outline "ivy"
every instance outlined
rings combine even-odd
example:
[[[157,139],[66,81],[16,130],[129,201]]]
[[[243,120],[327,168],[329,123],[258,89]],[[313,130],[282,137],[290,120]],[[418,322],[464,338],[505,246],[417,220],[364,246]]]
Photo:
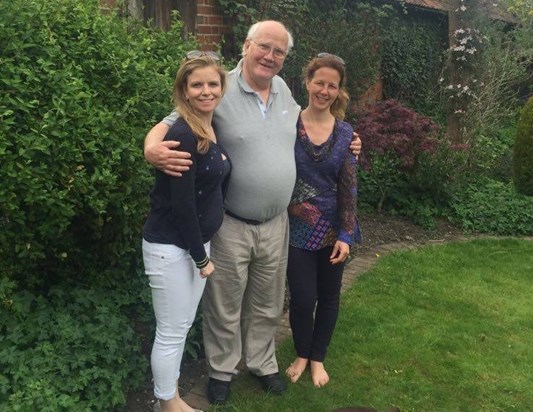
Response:
[[[384,87],[384,97],[397,99],[423,114],[434,116],[439,112],[438,88],[444,52],[447,46],[447,23],[444,15],[430,14],[412,11],[397,11],[391,18],[386,32],[381,50],[381,71]]]
[[[226,14],[234,19],[234,44],[238,45],[231,51],[230,59],[237,59],[250,25],[259,20],[270,19],[281,21],[293,34],[295,45],[284,64],[281,74],[291,89],[296,100],[302,105],[306,105],[306,96],[302,86],[301,70],[309,59],[324,51],[339,55],[346,61],[347,67],[348,91],[356,97],[377,81],[380,63],[377,46],[388,16],[392,8],[386,5],[374,5],[372,1],[347,3],[343,1],[301,0],[275,0],[271,1],[261,0],[221,0],[220,2]]]

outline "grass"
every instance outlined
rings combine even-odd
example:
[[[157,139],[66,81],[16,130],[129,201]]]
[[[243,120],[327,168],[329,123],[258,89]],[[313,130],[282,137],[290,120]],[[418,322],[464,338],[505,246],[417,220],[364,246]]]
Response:
[[[325,364],[331,379],[326,388],[314,389],[308,371],[280,397],[264,394],[256,381],[245,372],[232,384],[232,395],[227,406],[212,409],[218,411],[328,412],[340,407],[364,405],[383,410],[393,405],[403,411],[533,411],[533,241],[512,239],[493,240],[487,239],[425,247],[418,250],[395,253],[382,258],[372,270],[362,275],[352,288],[342,296],[340,314],[335,334]],[[290,338],[278,350],[279,369],[283,372],[295,355]]]

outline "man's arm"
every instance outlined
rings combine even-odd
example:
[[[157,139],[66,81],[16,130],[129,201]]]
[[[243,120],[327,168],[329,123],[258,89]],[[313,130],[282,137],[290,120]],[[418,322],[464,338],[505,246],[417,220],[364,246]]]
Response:
[[[180,143],[176,141],[163,141],[164,138],[170,127],[166,124],[161,122],[154,126],[145,137],[144,144],[144,155],[146,160],[154,166],[169,175],[180,177],[182,172],[188,171],[191,164],[190,153],[176,150]]]

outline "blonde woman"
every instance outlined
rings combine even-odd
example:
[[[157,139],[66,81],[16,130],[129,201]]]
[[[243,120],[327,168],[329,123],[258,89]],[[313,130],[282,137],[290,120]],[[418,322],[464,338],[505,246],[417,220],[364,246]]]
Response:
[[[212,125],[213,111],[220,101],[226,87],[226,74],[219,64],[219,57],[213,52],[192,51],[188,53],[177,73],[173,90],[173,100],[180,117],[165,136],[165,141],[180,141],[180,150],[191,153],[192,167],[179,178],[167,175],[159,170],[155,171],[155,183],[151,192],[151,208],[143,229],[143,257],[146,273],[149,278],[155,315],[157,323],[156,334],[151,356],[151,363],[154,380],[154,394],[160,401],[160,407],[163,412],[188,412],[195,411],[180,398],[176,384],[179,374],[187,334],[195,318],[196,310],[204,289],[206,278],[212,274],[215,268],[209,257],[209,241],[222,223],[224,214],[222,184],[229,174],[231,166],[225,151],[218,143]]]

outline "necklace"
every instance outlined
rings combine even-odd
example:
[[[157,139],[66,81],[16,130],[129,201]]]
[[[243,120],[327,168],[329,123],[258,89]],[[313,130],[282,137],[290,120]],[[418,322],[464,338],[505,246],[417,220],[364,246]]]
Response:
[[[298,122],[298,126],[297,130],[298,138],[302,144],[302,146],[305,151],[313,161],[317,162],[321,162],[327,159],[337,139],[337,121],[335,121],[333,130],[331,134],[328,138],[323,144],[319,145],[313,144],[306,132],[305,127],[302,120],[300,115]]]

